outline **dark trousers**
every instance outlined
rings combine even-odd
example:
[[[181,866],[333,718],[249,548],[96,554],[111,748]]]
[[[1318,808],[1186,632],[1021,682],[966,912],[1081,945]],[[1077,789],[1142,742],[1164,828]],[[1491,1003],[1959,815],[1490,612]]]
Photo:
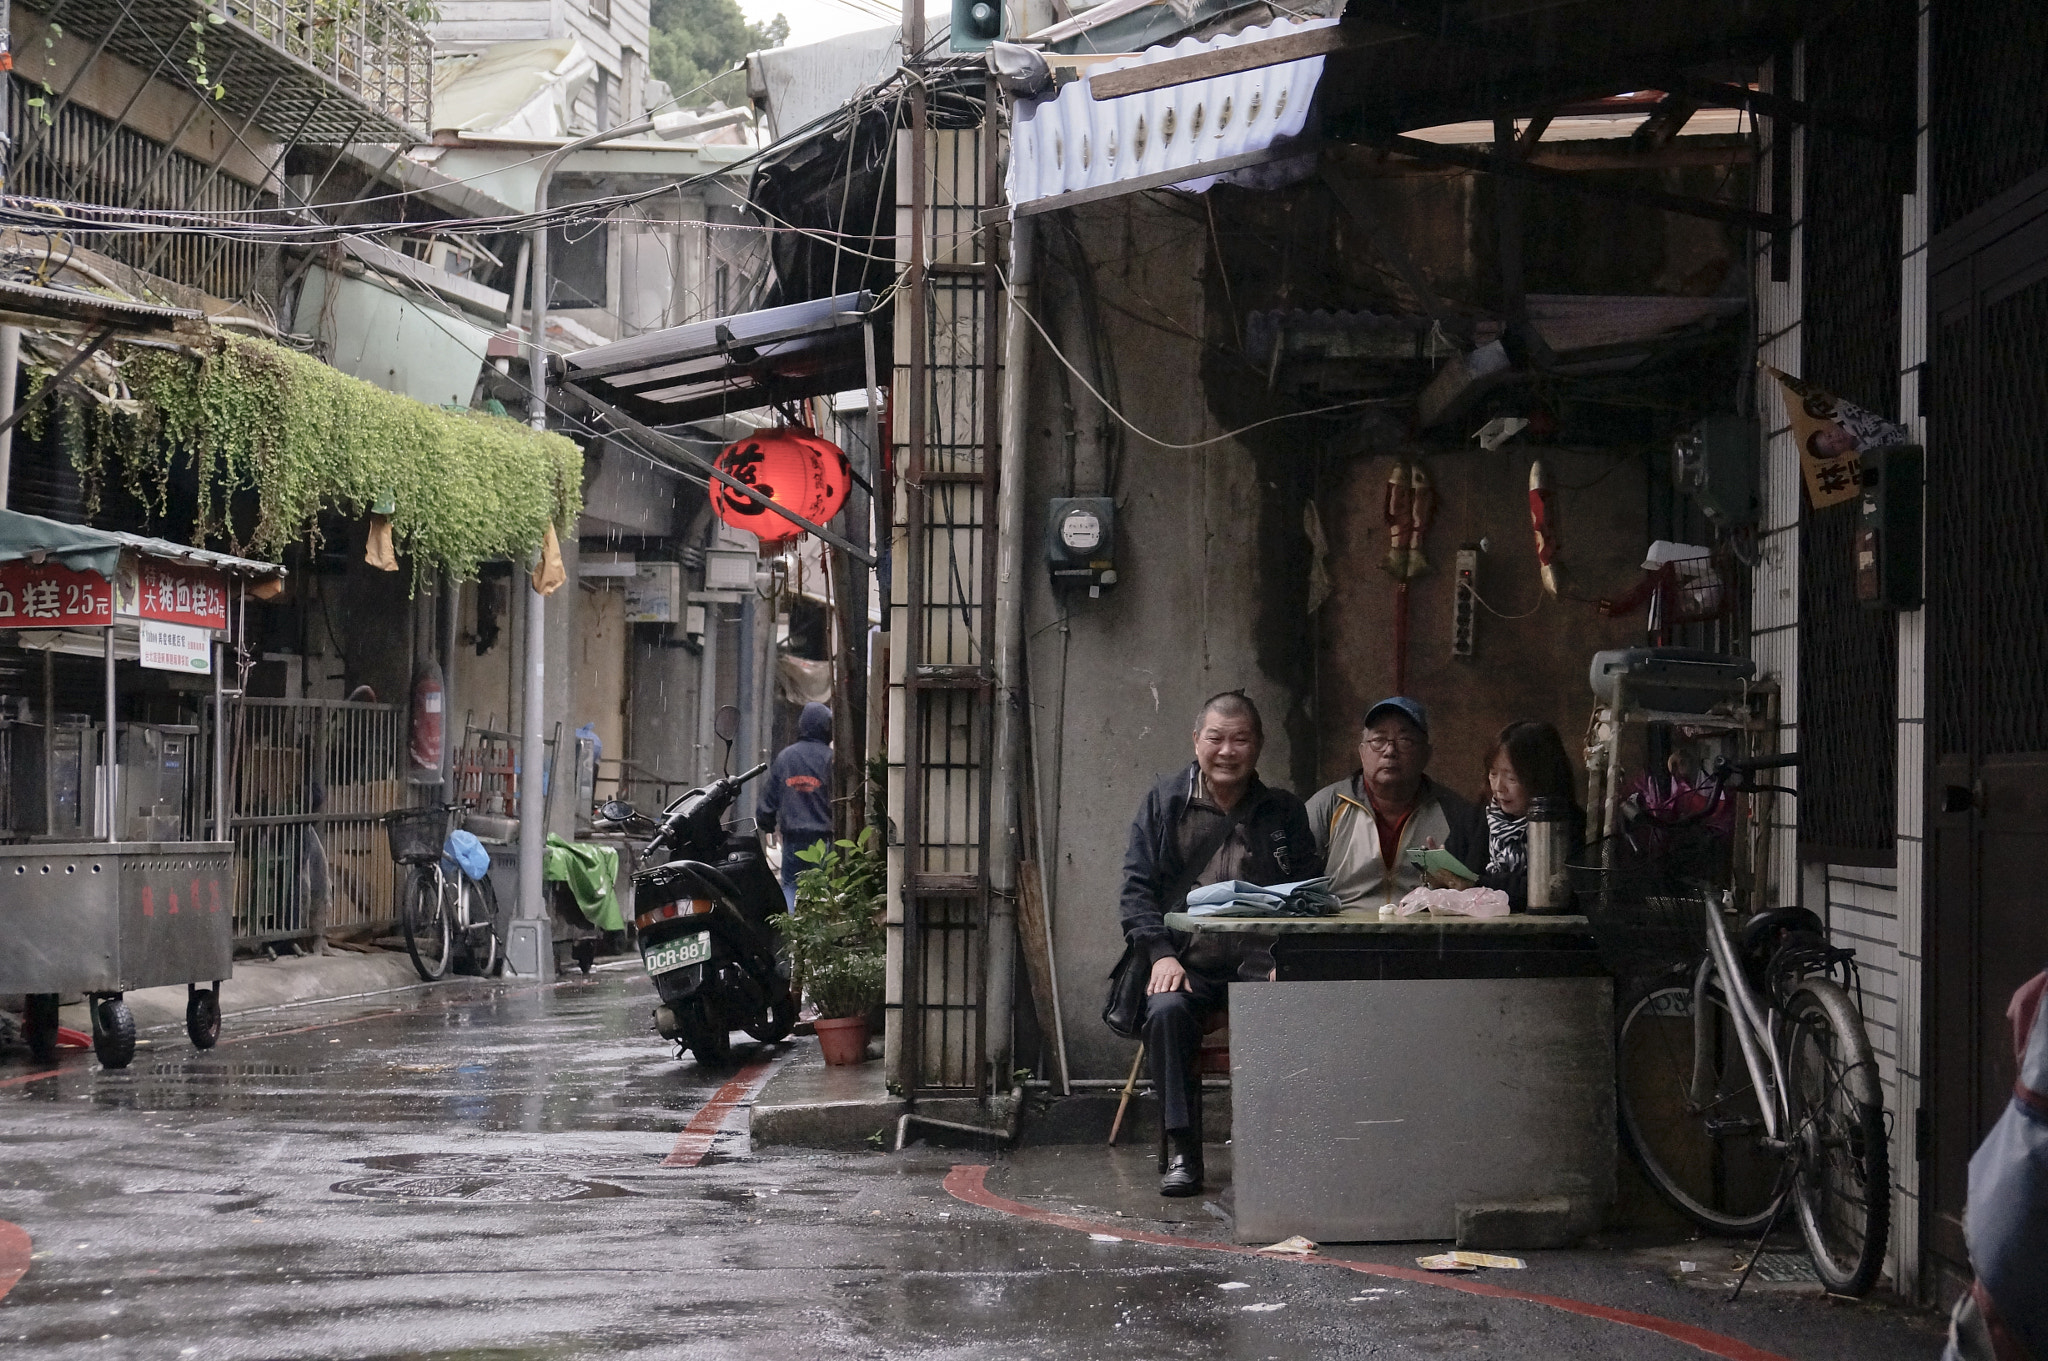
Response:
[[[1144,1037],[1152,1082],[1160,1102],[1162,1126],[1168,1131],[1189,1129],[1194,1123],[1199,1105],[1195,1086],[1201,1079],[1196,1069],[1204,1021],[1224,1004],[1224,986],[1190,973],[1190,990],[1152,994],[1147,997]]]

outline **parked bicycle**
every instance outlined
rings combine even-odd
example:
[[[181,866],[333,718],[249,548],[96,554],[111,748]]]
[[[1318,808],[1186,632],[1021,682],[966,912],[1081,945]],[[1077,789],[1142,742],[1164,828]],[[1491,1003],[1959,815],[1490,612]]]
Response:
[[[1707,1231],[1767,1239],[1789,1207],[1825,1287],[1838,1295],[1867,1294],[1881,1270],[1890,1228],[1889,1140],[1876,1060],[1854,995],[1861,995],[1852,951],[1832,946],[1821,918],[1802,907],[1768,909],[1740,921],[1733,891],[1715,879],[1715,841],[1701,827],[1724,793],[1794,792],[1751,782],[1753,772],[1797,764],[1795,756],[1715,763],[1703,809],[1688,819],[1637,826],[1592,848],[1600,863],[1572,870],[1600,947],[1615,975],[1636,984],[1623,1000],[1616,1044],[1617,1103],[1622,1135],[1648,1180],[1670,1204]]]
[[[475,972],[488,977],[498,964],[497,903],[488,875],[473,879],[453,862],[448,847],[452,821],[462,810],[458,804],[390,812],[383,817],[394,861],[413,867],[400,891],[400,920],[409,955],[423,982],[443,978],[459,953]]]

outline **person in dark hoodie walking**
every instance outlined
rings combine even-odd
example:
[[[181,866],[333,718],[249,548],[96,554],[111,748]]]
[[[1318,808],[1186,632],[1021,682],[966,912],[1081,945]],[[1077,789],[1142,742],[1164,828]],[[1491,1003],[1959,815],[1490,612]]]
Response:
[[[781,879],[787,904],[794,909],[796,877],[806,866],[797,853],[829,838],[832,826],[832,711],[826,704],[807,702],[799,718],[798,740],[782,749],[773,760],[757,813],[757,820],[763,832],[779,835],[781,843]]]

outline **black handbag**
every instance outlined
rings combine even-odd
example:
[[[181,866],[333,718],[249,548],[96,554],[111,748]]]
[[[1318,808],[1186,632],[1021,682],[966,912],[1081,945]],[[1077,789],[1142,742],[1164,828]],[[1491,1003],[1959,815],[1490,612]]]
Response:
[[[1120,1038],[1136,1040],[1143,1036],[1151,962],[1129,942],[1109,975],[1108,995],[1102,1013],[1103,1024]],[[1190,855],[1170,891],[1161,897],[1162,905],[1181,902],[1209,862],[1250,814],[1253,801],[1248,794],[1233,813]]]

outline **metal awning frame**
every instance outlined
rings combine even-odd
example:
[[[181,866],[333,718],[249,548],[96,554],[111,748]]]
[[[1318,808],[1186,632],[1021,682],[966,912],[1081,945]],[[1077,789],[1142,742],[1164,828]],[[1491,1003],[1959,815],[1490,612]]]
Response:
[[[713,327],[713,342],[658,356],[651,365],[647,359],[594,365],[577,371],[573,381],[565,376],[558,380],[563,391],[583,401],[617,432],[655,461],[673,467],[678,458],[737,494],[844,552],[865,567],[873,568],[877,556],[836,532],[789,509],[717,466],[715,460],[645,423],[582,385],[615,374],[657,372],[722,354],[730,360],[733,348],[754,349],[854,326],[861,328],[870,448],[879,449],[879,397],[872,307],[856,311],[834,311],[824,321],[736,340],[724,319]],[[840,390],[836,385],[818,385],[814,391],[778,395],[778,400],[802,400]]]

